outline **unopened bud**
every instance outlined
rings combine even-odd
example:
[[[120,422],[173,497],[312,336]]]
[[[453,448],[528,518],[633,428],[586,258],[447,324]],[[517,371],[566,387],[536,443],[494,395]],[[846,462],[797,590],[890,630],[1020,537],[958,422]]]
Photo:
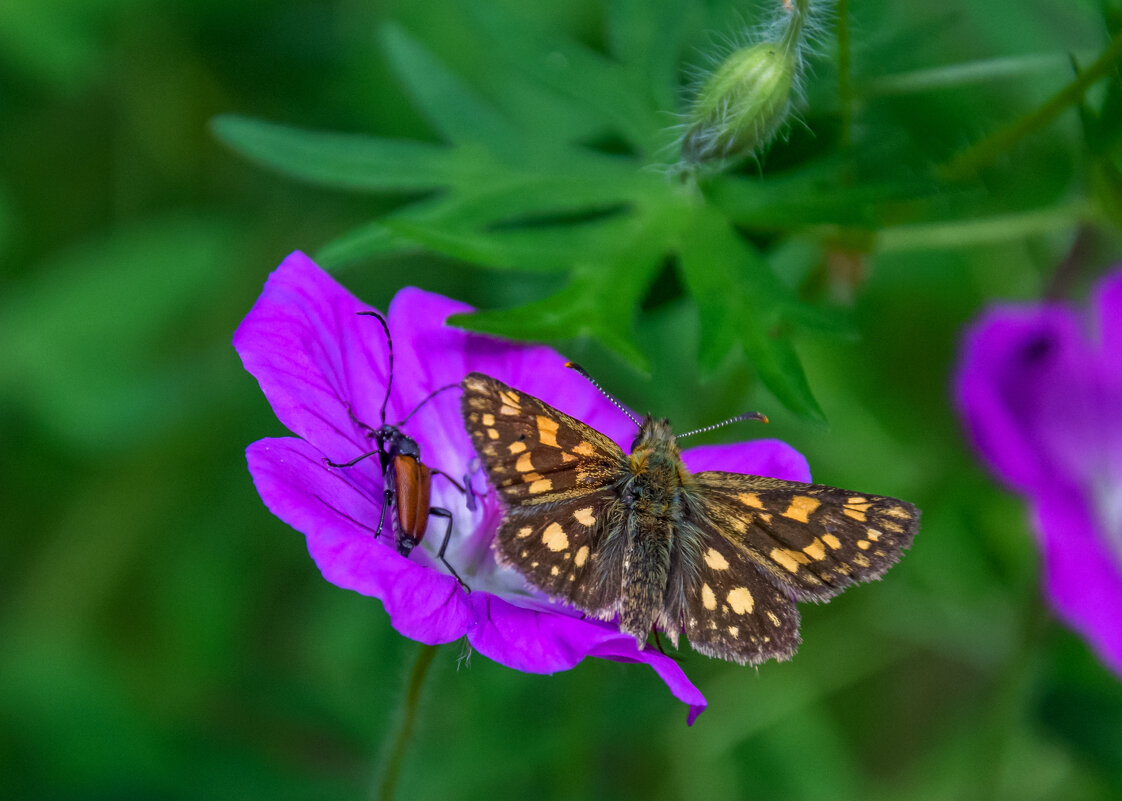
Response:
[[[693,104],[682,144],[682,161],[693,164],[739,159],[767,144],[787,117],[799,67],[793,48],[778,42],[765,42],[738,50],[730,55],[704,83]]]

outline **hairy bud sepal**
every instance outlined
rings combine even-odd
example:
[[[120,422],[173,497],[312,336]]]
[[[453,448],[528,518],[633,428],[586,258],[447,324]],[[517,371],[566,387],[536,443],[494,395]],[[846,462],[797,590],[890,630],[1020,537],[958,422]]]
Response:
[[[693,104],[682,143],[682,158],[685,163],[697,165],[715,162],[736,161],[767,145],[788,117],[798,74],[798,60],[792,49],[781,42],[764,42],[738,50],[730,55],[704,83]]]

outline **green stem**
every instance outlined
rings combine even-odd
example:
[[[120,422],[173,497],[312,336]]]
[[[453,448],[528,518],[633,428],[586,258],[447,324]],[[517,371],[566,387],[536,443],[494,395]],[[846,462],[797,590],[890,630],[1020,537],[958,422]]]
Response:
[[[838,0],[837,11],[836,33],[838,52],[838,86],[841,121],[841,146],[847,149],[851,142],[853,110],[853,92],[851,74],[851,46],[848,9],[848,0]]]
[[[422,644],[413,667],[404,701],[402,717],[376,797],[380,801],[392,801],[406,748],[413,731],[420,694],[426,675],[436,653],[436,646]]]
[[[1069,106],[1079,101],[1088,88],[1111,71],[1122,56],[1122,31],[1120,31],[1100,57],[1059,92],[1039,107],[1001,129],[957,156],[937,171],[940,178],[949,181],[959,180],[967,177],[1014,145],[1017,141],[1049,123]]]
[[[791,19],[781,41],[782,48],[786,52],[793,52],[799,44],[809,11],[809,0],[795,0],[791,9]]]

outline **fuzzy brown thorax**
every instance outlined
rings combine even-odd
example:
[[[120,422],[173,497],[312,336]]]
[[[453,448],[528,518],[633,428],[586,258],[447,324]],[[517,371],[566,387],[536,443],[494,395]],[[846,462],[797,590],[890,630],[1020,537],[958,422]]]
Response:
[[[681,490],[688,476],[681,459],[680,451],[668,420],[653,418],[647,415],[634,442],[629,460],[630,475],[623,487],[621,499],[625,508],[626,553],[624,560],[622,591],[621,628],[644,643],[662,608],[669,575],[676,523],[681,519]]]

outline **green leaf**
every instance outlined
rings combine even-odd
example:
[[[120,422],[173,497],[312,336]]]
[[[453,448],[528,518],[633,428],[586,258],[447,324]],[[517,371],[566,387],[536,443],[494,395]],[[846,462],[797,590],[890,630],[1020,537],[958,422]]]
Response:
[[[211,128],[216,137],[237,152],[261,165],[298,179],[321,185],[359,191],[425,191],[455,182],[471,182],[487,169],[486,162],[477,154],[440,145],[407,140],[379,138],[361,135],[317,132],[231,115],[222,115],[211,120]]]
[[[624,137],[641,153],[650,157],[664,144],[661,133],[668,125],[642,86],[637,86],[621,66],[562,35],[545,31],[517,19],[514,14],[485,3],[473,3],[471,7],[472,17],[495,43],[497,53],[505,57],[512,67],[531,76],[563,96],[578,100],[599,116],[603,123]]]
[[[707,199],[737,225],[759,229],[790,230],[809,225],[835,225],[876,228],[883,224],[884,208],[891,203],[912,203],[932,190],[927,184],[847,179],[845,174],[850,168],[840,163],[821,163],[803,167],[790,173],[774,177],[747,178],[733,175],[721,175],[705,182],[703,188]]]
[[[650,94],[656,107],[668,111],[676,108],[675,88],[678,84],[679,58],[684,36],[691,27],[690,22],[700,16],[695,0],[614,0],[608,4],[610,43],[612,52],[632,76],[634,85],[644,87]]]
[[[419,108],[445,140],[451,143],[474,143],[498,153],[523,146],[523,138],[493,107],[475,95],[470,88],[402,28],[394,24],[386,24],[381,31],[381,40],[400,79]]]
[[[701,319],[700,362],[705,369],[714,369],[736,344],[740,344],[764,383],[781,402],[796,414],[824,423],[825,417],[812,393],[801,365],[788,339],[781,332],[785,309],[793,302],[764,259],[744,242],[722,217],[703,207],[695,209],[683,234],[679,262],[684,281],[696,301]]]
[[[649,285],[662,264],[662,248],[651,232],[661,226],[661,221],[652,215],[635,233],[634,238],[617,243],[610,260],[585,260],[575,265],[569,284],[553,296],[512,309],[476,312],[451,318],[452,323],[472,330],[509,338],[544,342],[586,336],[597,339],[638,369],[647,370],[647,360],[635,344],[634,315]]]

